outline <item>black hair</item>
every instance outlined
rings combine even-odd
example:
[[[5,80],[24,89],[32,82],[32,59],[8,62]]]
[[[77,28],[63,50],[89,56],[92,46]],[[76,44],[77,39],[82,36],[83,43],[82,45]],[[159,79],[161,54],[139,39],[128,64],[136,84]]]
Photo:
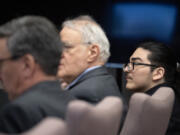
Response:
[[[178,85],[177,82],[179,79],[180,74],[177,69],[177,59],[174,52],[173,52],[172,48],[168,47],[169,46],[165,44],[160,42],[154,41],[150,41],[152,42],[146,42],[140,43],[138,47],[136,48],[142,48],[146,50],[150,51],[150,56],[149,54],[148,58],[152,64],[156,65],[165,69],[165,73],[164,78],[165,78],[165,82],[173,84]],[[153,68],[152,69],[153,71]]]

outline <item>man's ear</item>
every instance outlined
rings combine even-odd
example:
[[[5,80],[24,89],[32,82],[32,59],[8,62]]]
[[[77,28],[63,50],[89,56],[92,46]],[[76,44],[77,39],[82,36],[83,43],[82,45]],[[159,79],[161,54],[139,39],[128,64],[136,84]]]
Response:
[[[36,67],[36,63],[34,57],[32,55],[28,54],[27,54],[22,57],[23,65],[22,69],[24,73],[24,76],[27,77],[31,76],[34,72]]]
[[[99,56],[100,52],[99,46],[94,44],[93,44],[89,46],[89,51],[88,60],[87,58],[88,62],[92,62],[97,60]]]
[[[153,70],[153,80],[155,81],[160,80],[164,78],[165,70],[163,67],[159,67]]]

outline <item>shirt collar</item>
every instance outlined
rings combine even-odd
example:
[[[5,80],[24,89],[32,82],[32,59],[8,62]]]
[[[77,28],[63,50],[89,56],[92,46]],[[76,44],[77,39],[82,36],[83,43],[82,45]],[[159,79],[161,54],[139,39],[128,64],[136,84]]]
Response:
[[[95,66],[91,67],[87,69],[83,72],[74,80],[64,89],[67,90],[72,86],[78,82],[85,74],[97,68],[102,67],[100,66]]]

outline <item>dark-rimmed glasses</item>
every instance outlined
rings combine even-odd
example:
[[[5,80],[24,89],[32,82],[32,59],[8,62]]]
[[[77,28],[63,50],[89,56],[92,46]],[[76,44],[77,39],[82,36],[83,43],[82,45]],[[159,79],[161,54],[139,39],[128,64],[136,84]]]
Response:
[[[6,57],[8,58],[4,58],[0,59],[0,64],[1,66],[3,62],[9,60],[13,58],[11,57]]]
[[[123,69],[124,71],[126,67],[128,71],[133,71],[136,64],[137,65],[138,65],[148,66],[156,68],[159,66],[156,65],[143,63],[133,62],[129,62],[123,65]]]
[[[21,55],[16,55],[12,56],[5,58],[0,59],[0,68],[1,68],[3,63],[8,60],[13,60],[17,59],[21,57]]]

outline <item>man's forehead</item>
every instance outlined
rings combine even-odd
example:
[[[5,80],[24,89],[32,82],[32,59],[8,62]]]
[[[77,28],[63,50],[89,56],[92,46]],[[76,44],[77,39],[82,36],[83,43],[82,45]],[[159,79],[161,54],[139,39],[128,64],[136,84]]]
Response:
[[[148,57],[150,53],[148,50],[141,48],[137,48],[134,52],[130,58],[131,61],[149,61],[148,58]]]
[[[82,42],[82,36],[79,31],[73,29],[68,27],[65,27],[61,30],[60,35],[60,40],[65,43],[69,44],[80,43]]]

